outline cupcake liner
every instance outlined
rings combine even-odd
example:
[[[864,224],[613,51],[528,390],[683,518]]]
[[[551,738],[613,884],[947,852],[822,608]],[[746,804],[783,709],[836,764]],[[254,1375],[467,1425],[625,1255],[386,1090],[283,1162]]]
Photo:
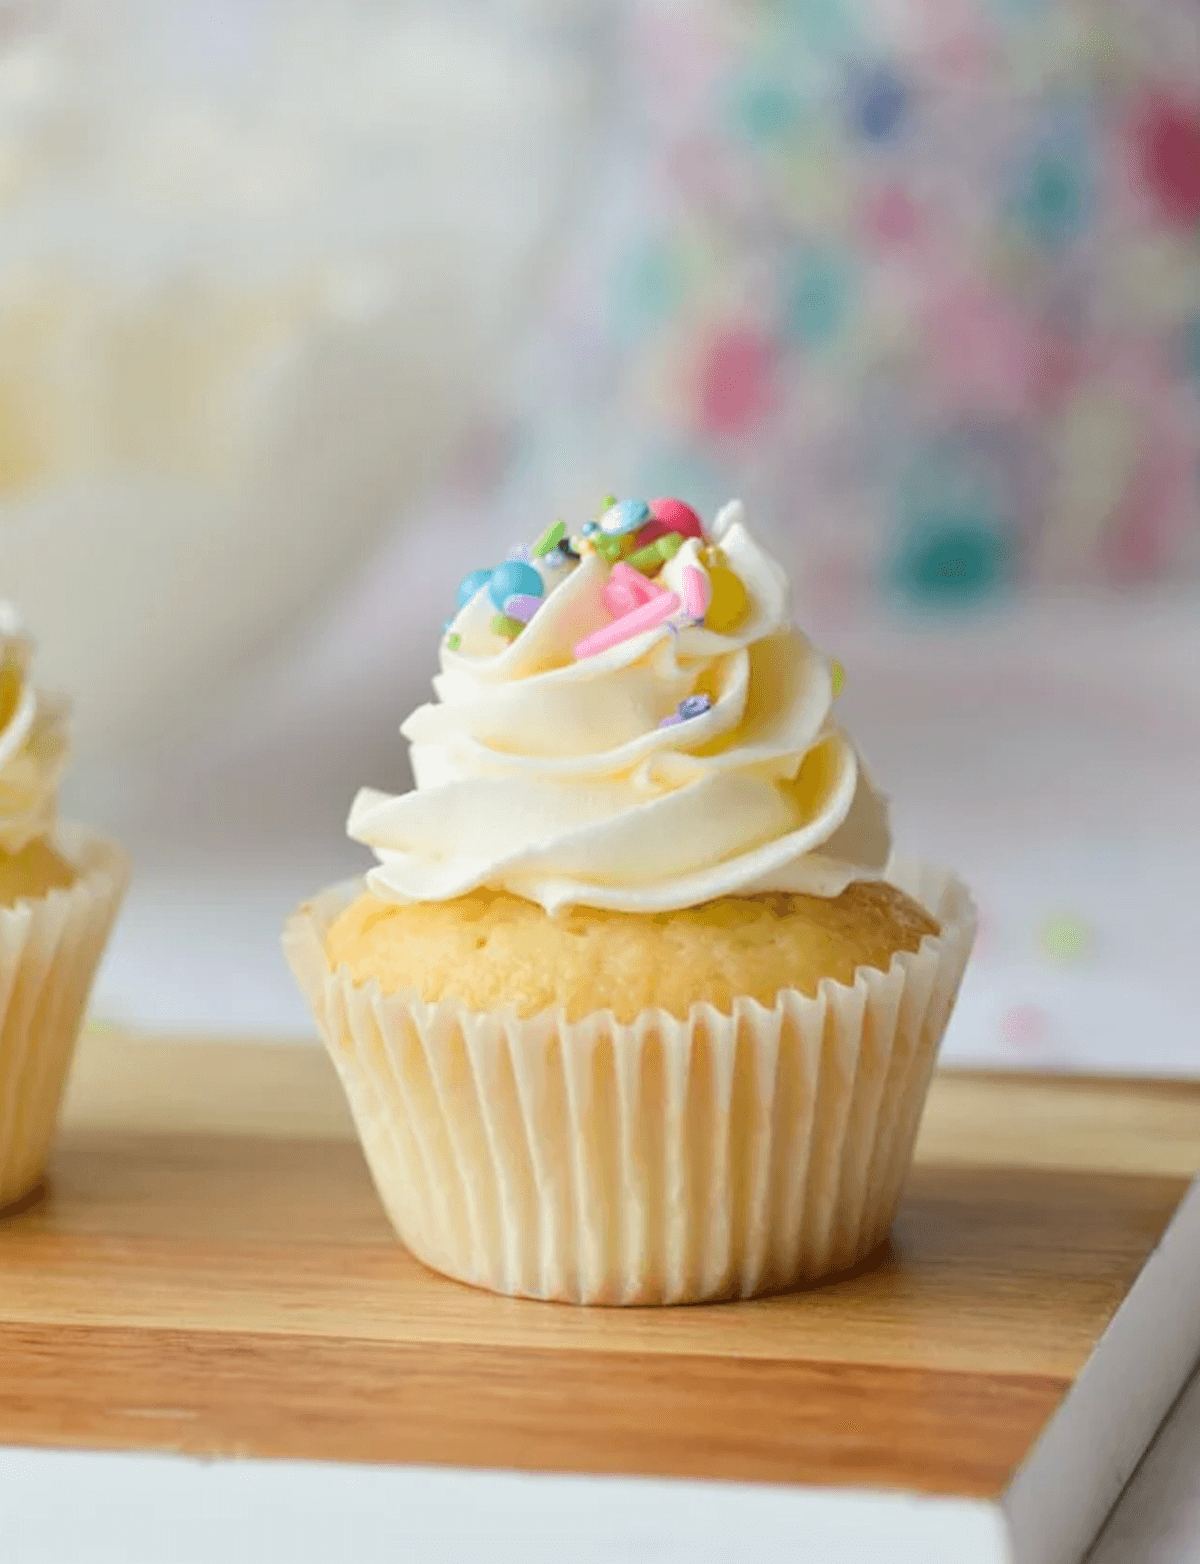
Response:
[[[27,1195],[42,1179],[54,1140],[59,1108],[90,986],[128,881],[128,860],[115,844],[77,828],[61,827],[53,843],[79,875],[71,886],[0,908],[0,1211]]]
[[[504,1293],[582,1303],[649,1304],[740,1298],[799,1285],[856,1265],[884,1239],[899,1200],[935,1058],[973,941],[976,915],[967,890],[947,872],[895,862],[888,876],[938,917],[942,932],[894,958],[886,972],[861,967],[852,986],[825,980],[814,998],[786,990],[771,1008],[740,998],[729,1015],[696,1003],[685,1021],[654,1009],[623,1025],[605,1010],[573,1023],[551,1010],[522,1022],[511,1010],[480,1015],[451,999],[429,1004],[412,994],[384,995],[376,981],[359,984],[327,962],[324,936],[335,917],[363,889],[361,880],[333,887],[297,910],[284,933],[284,949],[341,1077],[376,1186],[400,1238],[419,1260],[462,1281]]]

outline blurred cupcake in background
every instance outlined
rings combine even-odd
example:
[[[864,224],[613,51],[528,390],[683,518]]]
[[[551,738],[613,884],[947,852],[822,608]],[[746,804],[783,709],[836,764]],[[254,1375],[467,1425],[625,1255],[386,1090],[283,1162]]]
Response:
[[[57,821],[57,789],[69,752],[67,702],[36,688],[30,678],[33,647],[11,605],[0,601],[0,1211],[32,1192],[43,1176],[52,1146],[59,1107],[92,980],[124,892],[128,872],[125,857],[115,843]]]
[[[576,173],[573,152],[590,125],[595,56],[576,43],[594,1],[504,0],[493,6],[373,5],[366,0],[114,1],[101,7],[65,0],[51,7],[6,7],[0,63],[0,574],[43,638],[47,677],[72,692],[76,758],[129,757],[138,742],[307,616],[409,498],[434,477],[461,435],[487,370],[516,326]]]

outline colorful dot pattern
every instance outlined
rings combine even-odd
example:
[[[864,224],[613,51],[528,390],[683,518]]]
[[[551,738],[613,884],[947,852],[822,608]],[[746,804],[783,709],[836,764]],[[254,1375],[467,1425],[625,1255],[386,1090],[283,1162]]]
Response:
[[[1033,582],[1132,583],[1200,571],[1200,28],[1181,25],[1186,0],[1115,0],[1093,27],[1065,28],[1062,0],[957,0],[953,6],[874,7],[864,0],[648,1],[632,10],[608,93],[606,164],[564,247],[567,258],[528,351],[505,422],[510,460],[500,485],[478,501],[516,533],[554,503],[594,504],[594,485],[611,475],[624,493],[688,493],[708,514],[734,493],[796,539],[787,563],[856,582],[856,593],[969,609]]]

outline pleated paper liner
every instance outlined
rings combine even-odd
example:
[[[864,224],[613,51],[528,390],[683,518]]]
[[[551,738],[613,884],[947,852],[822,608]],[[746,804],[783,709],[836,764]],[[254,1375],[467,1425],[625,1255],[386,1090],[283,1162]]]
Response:
[[[363,887],[358,881],[331,888],[300,908],[287,925],[284,948],[341,1077],[377,1189],[401,1240],[424,1264],[463,1281],[507,1294],[591,1304],[683,1303],[748,1296],[800,1285],[855,1265],[881,1243],[891,1223],[908,1168],[931,1072],[974,938],[975,916],[969,893],[951,874],[895,863],[888,876],[934,914],[942,931],[894,958],[887,972],[862,967],[852,987],[826,979],[815,998],[786,990],[771,1009],[741,998],[729,1016],[697,1003],[685,1021],[656,1009],[625,1026],[603,1011],[572,1024],[553,1011],[522,1021],[511,1012],[476,1014],[452,999],[430,1004],[330,970],[324,949],[325,931]]]
[[[53,1145],[59,1110],[88,993],[128,881],[128,862],[116,844],[76,828],[63,826],[53,843],[79,875],[71,886],[0,908],[0,1211],[23,1199],[42,1180]]]

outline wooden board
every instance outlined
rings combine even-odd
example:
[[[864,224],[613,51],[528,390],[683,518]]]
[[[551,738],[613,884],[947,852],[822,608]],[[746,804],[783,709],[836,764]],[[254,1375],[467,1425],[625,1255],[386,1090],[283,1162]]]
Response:
[[[1077,1377],[1169,1222],[1200,1162],[1200,1086],[947,1074],[935,1081],[908,1190],[889,1247],[859,1276],[788,1298],[675,1310],[587,1310],[491,1297],[427,1272],[398,1246],[377,1202],[329,1062],[313,1047],[162,1043],[95,1033],[84,1042],[48,1193],[0,1225],[0,1443],[140,1449],[890,1487],[985,1498],[999,1496]]]

